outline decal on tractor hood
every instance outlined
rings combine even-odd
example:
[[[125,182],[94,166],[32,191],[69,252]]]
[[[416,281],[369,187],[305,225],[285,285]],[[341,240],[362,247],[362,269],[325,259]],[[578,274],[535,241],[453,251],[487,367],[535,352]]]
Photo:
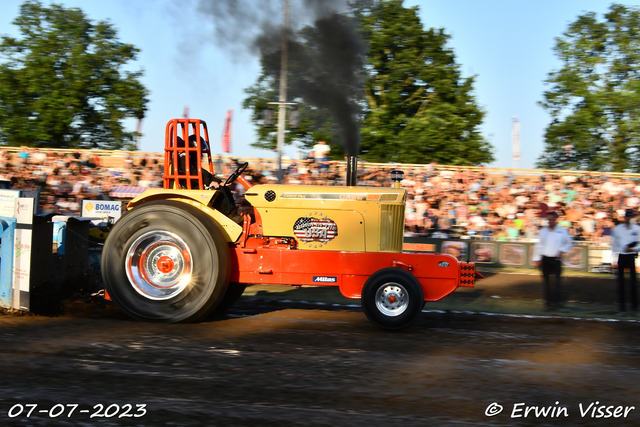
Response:
[[[328,200],[341,200],[360,201],[364,201],[366,198],[366,193],[285,193],[280,196],[281,199],[305,199]]]
[[[334,239],[338,234],[337,224],[332,220],[326,217],[320,218],[306,216],[297,219],[293,227],[294,233],[295,235],[301,242],[306,243],[317,241],[318,242],[326,243]]]

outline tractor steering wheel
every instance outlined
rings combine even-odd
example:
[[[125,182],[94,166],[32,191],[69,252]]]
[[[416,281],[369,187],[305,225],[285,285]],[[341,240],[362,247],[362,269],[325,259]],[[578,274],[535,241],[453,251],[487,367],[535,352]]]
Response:
[[[244,162],[246,163],[239,164],[236,170],[233,172],[231,174],[227,179],[223,185],[227,186],[231,184],[245,171],[248,166],[248,162]]]

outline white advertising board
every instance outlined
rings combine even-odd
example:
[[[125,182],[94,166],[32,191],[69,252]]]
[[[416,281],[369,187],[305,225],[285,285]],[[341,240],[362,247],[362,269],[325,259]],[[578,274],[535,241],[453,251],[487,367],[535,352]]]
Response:
[[[82,205],[82,217],[87,218],[101,218],[110,217],[116,220],[120,218],[121,212],[122,202],[118,201],[87,200],[83,200]]]
[[[8,217],[12,217],[14,216],[16,201],[21,193],[16,190],[0,190],[0,216]]]
[[[13,281],[14,309],[29,311],[30,307],[30,300],[29,296],[30,286],[30,276],[32,244],[32,235],[33,213],[34,199],[30,198],[18,198],[16,203],[14,215],[17,220],[16,230],[14,236],[14,256]]]

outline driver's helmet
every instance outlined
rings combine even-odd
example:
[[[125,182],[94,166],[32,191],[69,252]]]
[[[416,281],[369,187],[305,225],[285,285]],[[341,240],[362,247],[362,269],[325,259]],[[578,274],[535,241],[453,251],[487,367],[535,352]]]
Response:
[[[200,143],[199,145],[201,153],[209,155],[210,151],[208,144],[204,138],[200,136]],[[197,137],[195,134],[191,134],[189,138],[189,146],[191,147],[195,147],[196,145]]]
[[[197,135],[193,134],[189,136],[189,147],[199,147],[201,154],[205,154],[210,155],[210,151],[209,146],[206,140],[202,137],[200,137],[200,145],[197,144]],[[177,147],[184,147],[184,140],[178,136],[177,139]]]
[[[201,152],[209,152],[209,147],[206,141],[203,137],[200,137],[200,146]],[[197,138],[196,134],[193,134],[189,136],[189,147],[196,147],[197,145],[196,140],[197,142]],[[177,136],[177,147],[184,147],[184,140],[179,136]]]

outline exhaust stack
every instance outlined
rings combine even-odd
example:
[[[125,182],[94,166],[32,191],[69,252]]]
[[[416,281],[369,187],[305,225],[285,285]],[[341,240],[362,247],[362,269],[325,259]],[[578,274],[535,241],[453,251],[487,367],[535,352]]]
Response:
[[[357,156],[347,156],[347,160],[346,183],[347,186],[357,186]]]
[[[405,173],[401,170],[392,170],[390,173],[390,177],[393,183],[393,188],[400,188],[400,184],[403,179]]]

